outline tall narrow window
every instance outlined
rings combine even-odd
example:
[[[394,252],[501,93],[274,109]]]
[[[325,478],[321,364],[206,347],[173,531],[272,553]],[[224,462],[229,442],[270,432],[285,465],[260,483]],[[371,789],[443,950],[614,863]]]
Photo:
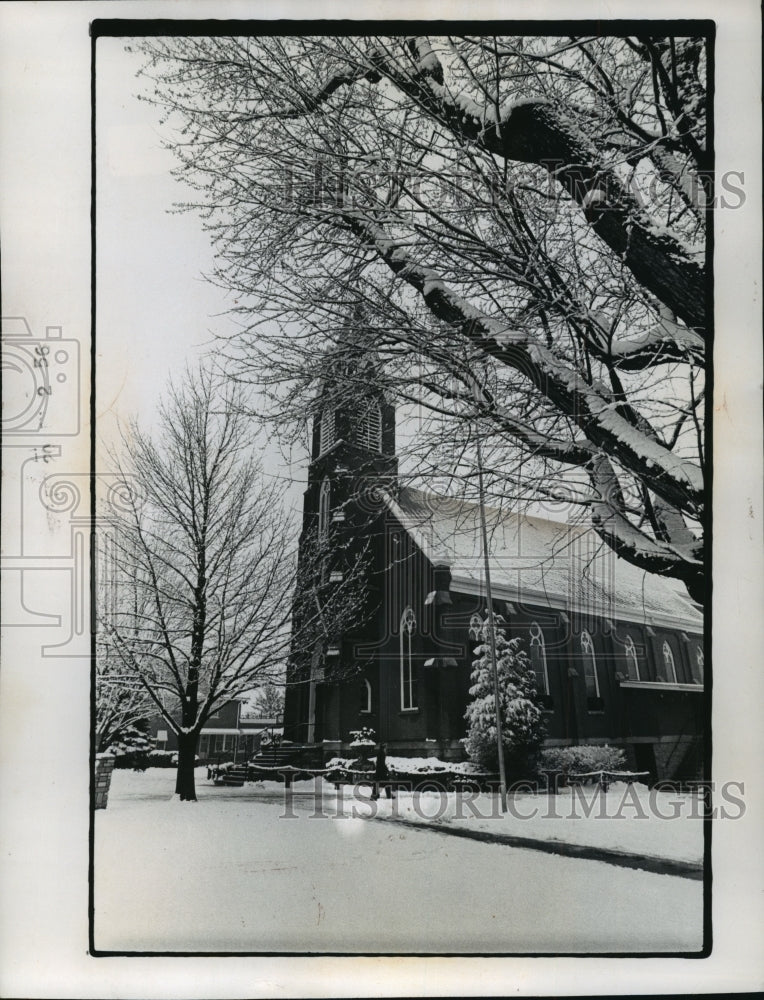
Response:
[[[664,672],[662,679],[670,683],[677,683],[677,678],[674,657],[672,649],[667,640],[663,641],[662,652]]]
[[[543,632],[537,622],[533,622],[530,628],[530,659],[535,674],[538,693],[546,696],[550,695],[548,673]]]
[[[594,647],[590,634],[586,631],[581,631],[580,642],[587,696],[590,707],[599,707],[601,696]]]
[[[635,644],[631,635],[627,635],[624,645],[626,659],[627,675],[630,680],[640,680],[639,661],[638,654]]]
[[[382,448],[382,422],[381,409],[379,403],[373,403],[368,406],[357,426],[356,435],[356,441],[358,445],[372,451],[381,452]]]
[[[412,607],[408,607],[404,610],[400,623],[400,670],[401,692],[401,710],[405,711],[416,709],[416,680],[414,672],[412,653],[412,636],[416,627],[416,621]]]
[[[323,539],[327,537],[328,530],[330,509],[331,493],[330,481],[326,477],[321,483],[319,495],[319,517],[318,528],[319,538]]]
[[[330,448],[335,442],[335,415],[333,410],[324,410],[321,414],[320,419],[319,442],[319,454],[322,454]]]
[[[372,711],[372,688],[368,679],[364,678],[361,683],[360,690],[360,714],[370,714]]]
[[[696,683],[702,684],[704,680],[704,653],[702,645],[697,645],[695,651],[695,664],[694,679]]]

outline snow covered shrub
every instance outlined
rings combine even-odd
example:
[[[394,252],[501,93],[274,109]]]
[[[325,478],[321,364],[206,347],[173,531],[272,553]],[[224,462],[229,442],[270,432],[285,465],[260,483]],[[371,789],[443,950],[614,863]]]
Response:
[[[177,765],[177,751],[161,750],[153,750],[148,755],[148,766],[153,767],[172,767]]]
[[[595,771],[618,771],[625,770],[626,758],[624,750],[606,745],[597,746],[591,745],[545,748],[539,756],[539,770],[560,771],[563,775],[589,773]]]
[[[525,773],[544,736],[544,723],[536,686],[535,676],[527,655],[518,648],[520,639],[509,639],[497,627],[496,634],[496,650],[504,756],[508,776],[519,777]],[[476,648],[469,692],[472,697],[465,714],[468,725],[468,735],[463,741],[470,759],[483,768],[496,771],[498,767],[494,690],[488,627],[486,622],[479,632],[480,643]]]
[[[115,757],[114,767],[118,769],[128,769],[143,771],[148,767],[148,754],[152,745],[151,741],[139,730],[133,727],[126,731],[124,737],[113,741],[105,752]]]
[[[115,760],[114,765],[115,769],[130,769],[136,771],[144,771],[149,766],[148,755],[145,751],[130,750],[132,751],[120,752],[114,753]]]

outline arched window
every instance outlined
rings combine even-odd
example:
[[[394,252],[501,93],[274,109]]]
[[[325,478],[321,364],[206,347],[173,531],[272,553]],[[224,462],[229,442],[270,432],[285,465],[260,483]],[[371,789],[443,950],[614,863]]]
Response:
[[[627,675],[630,680],[640,680],[639,661],[638,654],[632,636],[627,634],[624,645],[627,669]]]
[[[587,695],[589,699],[600,699],[600,689],[596,663],[596,657],[592,640],[590,634],[584,630],[580,636],[580,642]]]
[[[370,714],[372,711],[372,688],[368,678],[363,678],[360,687],[360,714]]]
[[[476,613],[470,617],[469,632],[470,638],[476,643],[481,641],[484,625],[482,618]]]
[[[325,452],[335,443],[335,415],[333,410],[325,410],[321,413],[320,420],[319,443],[319,455]]]
[[[319,538],[326,538],[328,531],[330,510],[331,492],[331,486],[327,477],[321,483],[319,495],[319,515],[318,528]]]
[[[697,683],[702,684],[704,680],[704,653],[702,645],[697,645],[695,651],[695,665],[696,667],[694,679]]]
[[[538,694],[549,696],[549,681],[543,632],[537,622],[532,622],[530,629],[530,659],[536,678]]]
[[[357,426],[356,433],[356,443],[360,446],[369,450],[377,452],[382,452],[382,418],[380,404],[372,403],[366,409]]]
[[[672,649],[667,640],[664,640],[662,648],[663,663],[664,669],[664,676],[660,678],[670,683],[677,683],[677,678],[674,657]]]
[[[407,607],[403,612],[400,623],[400,670],[401,692],[401,710],[404,711],[416,709],[416,681],[413,664],[412,653],[412,636],[416,627],[416,621],[412,607]]]

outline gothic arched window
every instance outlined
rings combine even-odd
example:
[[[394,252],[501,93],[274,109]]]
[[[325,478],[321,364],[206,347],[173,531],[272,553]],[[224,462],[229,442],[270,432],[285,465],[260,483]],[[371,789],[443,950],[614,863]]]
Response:
[[[702,645],[697,645],[695,651],[695,662],[696,668],[694,680],[701,685],[704,680],[704,653]]]
[[[637,650],[635,644],[631,635],[627,635],[624,645],[627,669],[627,675],[630,680],[640,680],[639,662]]]
[[[671,683],[677,683],[677,678],[674,657],[671,647],[667,640],[664,640],[662,648],[664,675],[661,679]]]
[[[538,693],[542,695],[549,695],[549,681],[544,638],[542,629],[537,622],[532,622],[530,629],[530,659],[536,678]]]
[[[412,653],[412,636],[416,627],[416,622],[413,610],[410,606],[404,610],[400,622],[400,672],[401,694],[401,710],[404,711],[416,709],[416,680],[414,672]]]
[[[482,638],[484,623],[480,615],[475,613],[470,617],[469,632],[470,638],[476,643],[480,642]]]
[[[321,414],[320,418],[319,439],[319,455],[325,452],[335,443],[335,415],[333,410],[324,410]]]
[[[382,417],[380,405],[376,402],[369,405],[366,409],[358,423],[356,431],[356,443],[360,446],[369,450],[377,452],[382,452]]]
[[[580,645],[582,656],[587,698],[600,700],[600,689],[596,661],[596,657],[592,639],[588,631],[583,630],[580,636]]]
[[[330,510],[331,494],[331,486],[327,477],[321,483],[319,495],[319,511],[318,528],[319,538],[326,538],[328,531]]]

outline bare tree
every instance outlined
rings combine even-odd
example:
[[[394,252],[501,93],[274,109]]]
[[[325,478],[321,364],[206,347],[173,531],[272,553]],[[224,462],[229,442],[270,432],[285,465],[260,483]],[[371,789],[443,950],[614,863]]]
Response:
[[[124,439],[124,454],[115,462],[123,506],[114,523],[115,581],[124,591],[102,613],[100,644],[111,662],[117,664],[124,689],[141,687],[179,742],[176,794],[183,800],[195,800],[194,764],[199,735],[206,722],[225,702],[283,673],[291,641],[313,649],[329,622],[340,628],[356,614],[352,576],[323,596],[322,606],[301,617],[299,635],[292,635],[292,597],[301,584],[296,574],[296,534],[284,508],[280,485],[267,481],[253,455],[252,422],[242,411],[241,392],[229,386],[217,387],[211,373],[188,373],[179,386],[170,388],[153,436],[146,435],[134,421]]]
[[[704,437],[703,367],[708,309],[705,230],[710,203],[712,154],[706,137],[706,42],[702,37],[635,37],[540,38],[477,36],[440,37],[166,38],[145,41],[146,73],[157,85],[149,98],[163,105],[180,130],[172,144],[181,160],[180,174],[201,193],[199,207],[220,255],[216,279],[236,292],[244,330],[230,351],[235,375],[260,384],[275,417],[303,415],[313,402],[317,361],[336,357],[337,327],[359,304],[391,389],[448,425],[442,440],[452,440],[454,419],[493,438],[494,491],[548,498],[563,489],[585,509],[603,541],[639,567],[684,581],[693,599],[703,600]],[[466,449],[445,456],[453,468],[470,464]]]

